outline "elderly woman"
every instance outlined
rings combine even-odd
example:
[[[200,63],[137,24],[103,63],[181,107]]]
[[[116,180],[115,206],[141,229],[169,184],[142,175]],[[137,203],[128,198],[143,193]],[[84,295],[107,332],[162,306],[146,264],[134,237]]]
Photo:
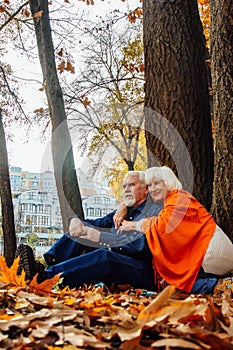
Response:
[[[123,220],[119,229],[121,232],[129,230],[137,230],[145,233],[149,246],[153,256],[153,261],[158,283],[158,275],[160,280],[164,281],[168,284],[176,286],[181,292],[200,294],[198,293],[204,293],[208,294],[212,293],[216,284],[220,282],[221,277],[231,273],[233,270],[233,244],[221,229],[216,224],[214,220],[204,207],[189,193],[183,190],[180,182],[170,168],[164,166],[148,168],[145,173],[148,190],[154,202],[163,204],[164,208],[157,217],[153,217],[134,222]],[[233,279],[229,279],[229,283],[233,283]]]

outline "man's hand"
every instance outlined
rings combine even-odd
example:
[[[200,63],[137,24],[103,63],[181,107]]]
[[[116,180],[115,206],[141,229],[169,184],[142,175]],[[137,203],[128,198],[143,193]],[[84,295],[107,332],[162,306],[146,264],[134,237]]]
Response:
[[[123,233],[121,232],[128,231],[134,231],[136,230],[136,226],[137,222],[135,221],[131,221],[123,220],[122,224],[118,230],[118,232]]]
[[[84,227],[83,223],[82,222],[79,218],[72,218],[70,222],[69,229],[70,234],[72,237],[79,236],[82,234]]]
[[[81,238],[95,242],[99,242],[100,232],[97,230],[93,228],[86,226],[84,226],[83,222],[78,218],[72,218],[70,222],[69,229],[70,235],[73,237],[77,237]]]
[[[78,237],[85,239],[95,242],[99,242],[100,234],[101,233],[97,230],[91,227],[85,226],[84,227],[82,234]]]

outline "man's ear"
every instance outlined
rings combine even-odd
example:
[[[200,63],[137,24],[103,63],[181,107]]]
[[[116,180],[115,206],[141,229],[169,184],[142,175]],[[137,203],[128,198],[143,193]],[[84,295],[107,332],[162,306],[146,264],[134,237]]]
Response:
[[[146,184],[146,194],[148,197],[148,186]]]

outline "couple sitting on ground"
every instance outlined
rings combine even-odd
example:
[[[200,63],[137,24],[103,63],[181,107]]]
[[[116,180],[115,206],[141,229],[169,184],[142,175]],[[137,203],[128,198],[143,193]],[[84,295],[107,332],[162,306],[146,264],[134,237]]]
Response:
[[[102,218],[93,220],[74,217],[70,219],[69,233],[63,235],[44,255],[45,260],[48,266],[46,270],[40,269],[40,264],[36,263],[32,249],[26,245],[19,245],[16,255],[20,255],[20,267],[25,269],[27,278],[31,279],[38,272],[38,282],[51,278],[58,273],[62,273],[63,283],[71,288],[102,282],[108,287],[114,284],[115,286],[127,284],[135,288],[140,288],[155,291],[159,291],[167,284],[176,286],[178,292],[201,294],[199,293],[211,294],[222,278],[233,271],[233,244],[225,234],[216,224],[212,217],[202,205],[189,193],[183,190],[180,182],[170,168],[165,166],[150,168],[144,172],[136,171],[127,172],[123,182],[124,196],[124,204],[117,212],[113,212]],[[229,285],[233,282],[233,278],[229,278]]]

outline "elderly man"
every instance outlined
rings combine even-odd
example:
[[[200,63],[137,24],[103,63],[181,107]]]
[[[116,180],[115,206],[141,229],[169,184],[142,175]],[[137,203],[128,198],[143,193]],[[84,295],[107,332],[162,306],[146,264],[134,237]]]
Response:
[[[64,285],[68,285],[72,288],[81,286],[85,283],[92,284],[103,282],[106,286],[128,284],[135,288],[142,288],[151,290],[155,290],[152,262],[152,257],[144,235],[138,232],[127,232],[120,235],[114,227],[114,217],[115,211],[101,218],[92,220],[76,217],[70,218],[69,232],[62,237],[44,256],[49,268],[38,275],[38,282],[51,277],[62,272],[63,282]],[[127,214],[126,219],[134,221],[157,215],[161,209],[161,207],[148,198],[148,193],[143,172],[135,171],[131,171],[126,174],[123,182],[124,196],[124,200],[127,207]],[[27,276],[30,280],[37,271],[36,264],[34,257],[29,247],[21,245],[18,247],[17,254],[21,256],[20,264],[25,270]]]

